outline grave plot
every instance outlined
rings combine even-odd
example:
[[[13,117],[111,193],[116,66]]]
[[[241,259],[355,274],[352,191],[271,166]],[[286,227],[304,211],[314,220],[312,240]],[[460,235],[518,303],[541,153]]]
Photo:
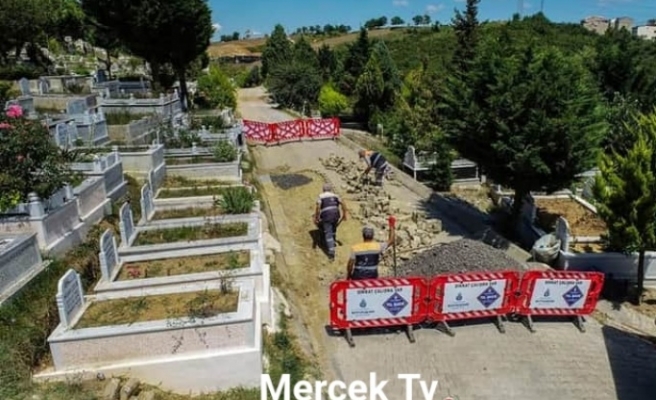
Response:
[[[111,151],[104,154],[94,154],[90,159],[77,161],[71,164],[71,170],[82,172],[85,176],[98,177],[103,179],[107,195],[112,201],[116,201],[122,197],[127,192],[127,182],[124,180],[123,167],[118,150],[118,147],[114,146]],[[56,129],[59,131],[59,127]]]
[[[241,181],[242,173],[240,166],[241,160],[241,154],[239,149],[230,141],[225,140],[218,142],[211,147],[197,147],[195,142],[191,148],[181,149],[168,149],[166,152],[166,161],[168,174],[171,176],[179,176],[191,179],[198,179],[203,180],[219,178],[223,180],[228,180],[237,182]]]
[[[58,286],[57,301],[61,322],[48,339],[54,366],[36,376],[36,380],[95,379],[100,372],[107,376],[127,374],[148,384],[161,385],[163,389],[185,394],[223,390],[238,386],[253,387],[258,386],[262,369],[262,347],[260,311],[254,295],[254,285],[252,279],[229,282],[205,282],[144,289],[84,297],[79,275],[71,269],[61,279]]]
[[[163,182],[162,189],[168,189],[187,188],[196,186],[205,187],[217,187],[230,186],[235,185],[235,182],[230,181],[226,180],[214,179],[199,180],[186,178],[181,176],[167,176]]]
[[[572,236],[579,238],[598,238],[607,232],[607,228],[604,222],[598,217],[594,211],[575,199],[571,198],[551,198],[535,197],[536,217],[536,224],[547,232],[553,232],[558,218],[562,217],[567,220]]]
[[[99,258],[101,270],[101,278],[94,290],[99,293],[158,286],[175,285],[193,282],[252,277],[256,278],[257,296],[262,295],[262,277],[264,266],[264,260],[261,243],[257,242],[232,244],[219,248],[209,248],[199,249],[192,252],[182,251],[163,252],[134,256],[119,256],[115,238],[111,231],[107,229],[101,237],[99,245],[100,249]]]
[[[221,188],[221,196],[202,201],[194,198],[193,203],[185,198],[172,198],[165,202],[156,203],[148,183],[142,186],[140,202],[143,211],[139,225],[145,225],[157,221],[172,219],[199,219],[217,217],[224,215],[246,214],[259,211],[259,204],[251,190],[243,186],[227,186]]]
[[[0,305],[12,296],[47,266],[48,262],[43,262],[36,238],[36,234],[24,234],[22,235],[0,235]]]
[[[122,255],[131,255],[178,250],[187,250],[205,248],[221,248],[225,246],[240,243],[257,242],[260,238],[260,222],[258,214],[232,215],[200,219],[196,218],[156,221],[152,224],[135,226],[129,203],[124,203],[119,212],[120,220],[121,244],[118,251]]]

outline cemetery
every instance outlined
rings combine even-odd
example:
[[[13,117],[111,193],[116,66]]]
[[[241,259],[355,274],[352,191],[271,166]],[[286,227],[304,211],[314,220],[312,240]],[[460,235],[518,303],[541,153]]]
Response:
[[[104,183],[107,197],[114,201],[119,200],[127,192],[127,184],[124,179],[123,166],[118,147],[114,146],[106,153],[97,153],[91,156],[91,160],[81,160],[71,164],[72,171],[78,171],[89,177],[96,177],[101,178]]]
[[[76,376],[92,380],[99,373],[116,376],[125,374],[148,382],[161,383],[163,389],[184,392],[215,391],[237,386],[256,386],[262,372],[262,339],[260,305],[256,300],[253,279],[226,281],[186,283],[181,285],[155,287],[123,292],[110,292],[84,297],[78,273],[70,271],[60,279],[57,300],[61,323],[48,338],[54,366],[34,377],[38,380],[58,379],[63,380]]]
[[[0,305],[14,294],[24,285],[41,272],[47,267],[48,261],[42,259],[42,258],[35,232],[30,234],[20,234],[14,235],[0,234]]]

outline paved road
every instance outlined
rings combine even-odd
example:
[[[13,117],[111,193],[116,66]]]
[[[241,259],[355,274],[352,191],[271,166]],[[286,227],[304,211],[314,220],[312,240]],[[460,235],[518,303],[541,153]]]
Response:
[[[359,379],[368,380],[370,372],[377,372],[379,379],[390,379],[385,392],[390,400],[405,399],[406,389],[404,383],[396,378],[398,374],[421,374],[423,379],[440,381],[435,400],[451,395],[462,400],[493,400],[500,399],[535,400],[652,400],[656,398],[656,351],[653,346],[637,338],[590,320],[587,324],[587,333],[581,334],[571,323],[537,323],[537,332],[532,334],[519,324],[507,324],[507,334],[500,334],[491,323],[456,327],[456,337],[450,337],[433,330],[416,331],[416,344],[410,344],[404,334],[382,334],[355,337],[356,347],[350,349],[342,338],[325,336],[316,340],[321,341],[330,360],[330,371],[326,371],[327,375],[349,381]],[[296,143],[257,150],[258,168],[274,170],[282,167],[291,170],[320,169],[318,158],[332,152],[349,157],[355,157],[352,151],[332,142]],[[240,109],[244,118],[271,122],[290,119],[288,115],[272,109],[263,99],[262,89],[240,90]],[[422,200],[406,189],[396,188],[391,190],[393,196],[410,205]],[[415,399],[424,399],[418,386],[413,389]],[[295,244],[282,242],[283,250],[293,248]],[[291,298],[301,309],[303,301]],[[274,218],[286,218],[278,213]]]

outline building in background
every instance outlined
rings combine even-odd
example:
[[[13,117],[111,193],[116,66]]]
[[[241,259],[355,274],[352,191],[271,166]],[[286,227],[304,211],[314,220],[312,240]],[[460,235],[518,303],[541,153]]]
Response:
[[[634,24],[634,20],[632,18],[626,17],[620,17],[613,19],[611,22],[611,26],[615,29],[619,30],[623,28],[628,30],[629,31],[633,30],[632,29]]]
[[[650,40],[655,40],[656,38],[656,26],[644,25],[640,26],[637,26],[632,29],[632,33],[636,36],[643,39]]]
[[[604,17],[598,16],[591,16],[586,18],[581,21],[581,25],[585,28],[589,30],[597,33],[602,34],[606,32],[610,26],[610,20]]]

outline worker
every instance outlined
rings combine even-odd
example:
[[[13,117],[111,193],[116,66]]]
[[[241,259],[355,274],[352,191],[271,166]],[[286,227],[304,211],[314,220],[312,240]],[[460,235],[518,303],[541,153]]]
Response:
[[[383,185],[383,178],[389,175],[391,169],[385,157],[381,153],[368,150],[360,150],[358,154],[361,160],[362,158],[367,163],[367,167],[363,174],[363,178],[368,175],[371,169],[375,169],[375,173],[376,185],[381,186]]]
[[[323,235],[326,247],[330,261],[334,261],[335,257],[336,238],[337,228],[341,222],[347,220],[347,211],[344,203],[339,196],[334,193],[331,184],[324,184],[320,195],[316,203],[314,218],[314,222],[320,229]]]
[[[363,228],[362,232],[363,242],[357,244],[352,247],[352,251],[347,266],[347,279],[353,280],[372,279],[378,278],[378,266],[382,259],[384,252],[393,245],[395,238],[395,227],[391,224],[388,238],[386,242],[378,242],[374,240],[374,230],[370,227]]]

